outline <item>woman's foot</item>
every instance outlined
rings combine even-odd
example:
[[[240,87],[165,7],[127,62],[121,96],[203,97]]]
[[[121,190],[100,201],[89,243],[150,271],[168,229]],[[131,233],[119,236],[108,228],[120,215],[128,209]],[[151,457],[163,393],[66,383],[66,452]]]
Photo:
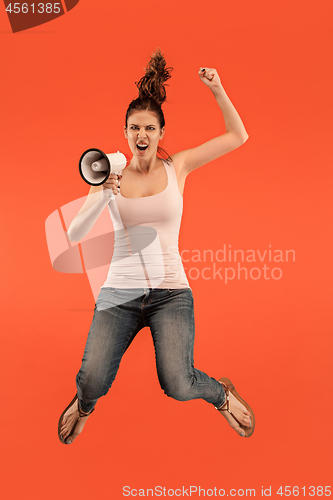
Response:
[[[226,401],[221,407],[217,408],[220,412],[226,419],[231,427],[242,437],[248,437],[253,434],[254,426],[254,414],[249,411],[246,407],[240,400],[241,399],[235,391],[234,391],[239,398],[239,400],[231,391],[234,387],[229,380],[230,384],[231,385],[223,383],[219,381],[223,386],[226,394]]]
[[[59,437],[62,443],[67,444],[71,444],[78,436],[81,433],[88,418],[94,409],[87,414],[80,409],[79,408],[77,396],[76,396],[64,413],[60,418],[59,425],[59,432],[58,430]]]

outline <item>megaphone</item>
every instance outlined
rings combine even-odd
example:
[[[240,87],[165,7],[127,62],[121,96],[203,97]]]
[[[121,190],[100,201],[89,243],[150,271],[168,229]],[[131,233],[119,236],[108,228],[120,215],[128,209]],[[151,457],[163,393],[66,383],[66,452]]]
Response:
[[[104,183],[108,178],[111,173],[121,175],[128,162],[128,158],[123,153],[119,152],[107,154],[98,149],[92,148],[85,151],[82,155],[79,162],[79,168],[80,174],[84,181],[90,185],[94,186],[98,186]]]

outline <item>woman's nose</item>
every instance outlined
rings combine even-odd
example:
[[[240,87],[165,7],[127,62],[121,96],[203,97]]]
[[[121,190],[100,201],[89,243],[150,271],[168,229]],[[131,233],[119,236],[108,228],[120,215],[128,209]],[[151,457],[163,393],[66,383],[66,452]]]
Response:
[[[138,136],[141,140],[141,138],[145,138],[146,136],[146,131],[143,127],[143,129],[140,129],[138,132]]]

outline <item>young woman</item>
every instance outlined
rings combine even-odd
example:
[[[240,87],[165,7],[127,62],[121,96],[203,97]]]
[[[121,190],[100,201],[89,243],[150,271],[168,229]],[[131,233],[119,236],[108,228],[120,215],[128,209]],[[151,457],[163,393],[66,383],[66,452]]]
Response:
[[[77,394],[60,416],[58,427],[59,438],[63,444],[71,444],[81,432],[98,399],[107,393],[116,375],[122,356],[137,333],[145,326],[150,327],[154,343],[158,376],[161,387],[167,395],[181,401],[201,398],[215,406],[239,435],[249,437],[254,432],[255,418],[250,407],[238,394],[229,379],[223,377],[218,381],[195,368],[193,364],[194,323],[192,291],[187,279],[178,250],[178,237],[182,213],[184,184],[187,176],[192,171],[242,145],[249,138],[240,117],[223,89],[217,70],[210,68],[199,68],[199,78],[213,93],[222,112],[226,129],[225,133],[197,147],[177,153],[165,160],[161,158],[159,143],[165,133],[165,123],[161,105],[166,100],[165,83],[170,77],[171,68],[167,68],[163,55],[157,50],[148,63],[145,74],[137,84],[139,97],[131,102],[127,111],[124,132],[133,156],[122,177],[111,174],[103,186],[92,187],[85,203],[69,228],[68,234],[71,241],[77,241],[87,234],[106,205],[108,205],[115,230],[115,246],[109,273],[98,297],[81,367],[76,378]]]

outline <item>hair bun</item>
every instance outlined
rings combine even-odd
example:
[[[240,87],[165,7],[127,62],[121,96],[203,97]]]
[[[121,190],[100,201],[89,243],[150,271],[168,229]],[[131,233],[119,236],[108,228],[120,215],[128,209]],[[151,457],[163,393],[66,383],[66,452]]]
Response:
[[[153,99],[160,105],[165,102],[166,98],[165,82],[171,77],[171,71],[174,69],[170,67],[167,68],[165,59],[159,48],[152,55],[150,60],[145,69],[145,74],[139,81],[135,83],[139,92],[139,98],[148,98]]]

